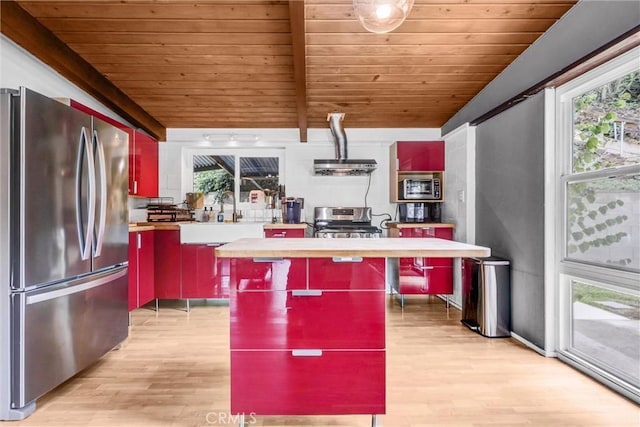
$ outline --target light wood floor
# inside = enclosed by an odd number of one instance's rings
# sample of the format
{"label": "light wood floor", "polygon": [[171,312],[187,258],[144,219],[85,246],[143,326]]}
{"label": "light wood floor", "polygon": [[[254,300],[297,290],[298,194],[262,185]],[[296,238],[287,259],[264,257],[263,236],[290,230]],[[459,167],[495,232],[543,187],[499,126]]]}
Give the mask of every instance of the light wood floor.
{"label": "light wood floor", "polygon": [[[511,339],[487,339],[474,334],[459,323],[460,313],[452,307],[447,315],[444,303],[436,298],[409,299],[403,314],[396,304],[388,304],[387,355],[387,414],[378,417],[383,427],[451,426],[640,426],[640,409],[633,403],[555,359],[544,358]],[[25,421],[6,423],[12,426],[198,426],[233,425],[224,422],[229,406],[228,307],[195,305],[188,314],[176,305],[161,307],[159,313],[144,308],[133,311],[130,337],[122,349],[112,352],[92,367],[39,400],[36,412]],[[370,426],[369,416],[337,416],[333,417],[257,417],[254,426]]]}

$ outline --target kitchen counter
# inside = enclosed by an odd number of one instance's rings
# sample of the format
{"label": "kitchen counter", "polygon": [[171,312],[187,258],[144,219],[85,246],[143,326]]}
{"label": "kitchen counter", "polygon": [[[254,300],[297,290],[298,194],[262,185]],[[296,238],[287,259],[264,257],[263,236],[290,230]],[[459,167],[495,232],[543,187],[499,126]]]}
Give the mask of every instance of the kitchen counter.
{"label": "kitchen counter", "polygon": [[406,228],[455,228],[455,224],[449,223],[407,223],[389,222],[385,224],[390,228],[395,228],[399,229]]}
{"label": "kitchen counter", "polygon": [[347,238],[325,239],[309,239],[303,238],[273,239],[244,238],[224,245],[216,249],[216,256],[223,258],[274,257],[303,258],[350,257],[485,257],[490,256],[491,252],[489,248],[453,241],[435,238],[421,239],[388,238],[380,239],[353,239]]}
{"label": "kitchen counter", "polygon": [[305,229],[309,226],[305,223],[266,223],[263,227],[265,230],[270,229]]}
{"label": "kitchen counter", "polygon": [[137,223],[129,223],[129,232],[143,231],[160,230],[179,230],[181,222],[141,222]]}

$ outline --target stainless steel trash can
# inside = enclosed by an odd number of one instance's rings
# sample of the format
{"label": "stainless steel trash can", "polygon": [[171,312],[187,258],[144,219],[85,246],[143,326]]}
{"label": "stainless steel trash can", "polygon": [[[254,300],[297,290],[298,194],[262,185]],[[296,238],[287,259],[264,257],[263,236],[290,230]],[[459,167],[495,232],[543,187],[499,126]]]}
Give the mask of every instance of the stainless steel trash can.
{"label": "stainless steel trash can", "polygon": [[496,257],[487,257],[485,258],[465,258],[463,262],[462,323],[485,337],[510,337],[511,321],[510,261]]}

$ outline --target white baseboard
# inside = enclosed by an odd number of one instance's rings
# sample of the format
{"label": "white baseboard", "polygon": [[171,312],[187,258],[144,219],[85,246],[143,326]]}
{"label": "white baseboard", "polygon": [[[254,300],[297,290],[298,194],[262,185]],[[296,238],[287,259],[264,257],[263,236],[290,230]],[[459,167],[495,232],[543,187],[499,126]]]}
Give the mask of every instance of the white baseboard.
{"label": "white baseboard", "polygon": [[511,332],[511,337],[517,340],[526,346],[530,348],[545,357],[557,357],[557,353],[555,351],[551,351],[545,350],[532,343],[524,338],[513,332]]}

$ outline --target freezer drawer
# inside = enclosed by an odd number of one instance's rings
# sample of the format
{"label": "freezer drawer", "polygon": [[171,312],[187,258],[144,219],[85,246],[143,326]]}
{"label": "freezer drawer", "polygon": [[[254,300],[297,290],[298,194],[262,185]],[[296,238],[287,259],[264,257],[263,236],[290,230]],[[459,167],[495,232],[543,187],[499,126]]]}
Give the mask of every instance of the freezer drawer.
{"label": "freezer drawer", "polygon": [[12,396],[11,403],[13,408],[20,408],[44,394],[93,363],[125,339],[128,333],[128,288],[127,267],[121,269],[56,286],[49,287],[36,291],[12,295]]}

